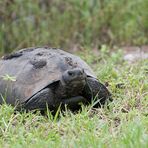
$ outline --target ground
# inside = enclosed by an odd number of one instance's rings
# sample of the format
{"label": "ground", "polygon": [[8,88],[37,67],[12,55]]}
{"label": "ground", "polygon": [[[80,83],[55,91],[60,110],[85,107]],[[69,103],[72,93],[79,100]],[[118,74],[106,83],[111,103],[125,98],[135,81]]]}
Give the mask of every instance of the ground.
{"label": "ground", "polygon": [[126,56],[123,50],[112,50],[112,52],[104,45],[96,55],[96,50],[83,49],[76,53],[80,56],[92,67],[100,81],[106,84],[113,95],[113,102],[111,102],[103,108],[92,109],[91,105],[87,106],[82,106],[82,111],[75,114],[68,110],[62,114],[59,112],[53,117],[48,110],[46,116],[42,116],[39,112],[35,113],[30,112],[28,113],[23,112],[23,113],[18,112],[14,113],[14,107],[4,104],[0,108],[0,147],[45,147],[82,147],[104,148],[121,147],[148,148],[148,66],[148,59],[142,59],[140,58],[133,61],[126,61],[125,56]]}

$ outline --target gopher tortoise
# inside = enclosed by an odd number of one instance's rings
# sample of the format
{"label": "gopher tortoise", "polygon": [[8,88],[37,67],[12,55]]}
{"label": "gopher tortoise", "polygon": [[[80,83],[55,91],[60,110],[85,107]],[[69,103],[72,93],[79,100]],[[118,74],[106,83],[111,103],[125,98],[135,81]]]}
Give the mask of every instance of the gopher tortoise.
{"label": "gopher tortoise", "polygon": [[98,107],[105,104],[105,103],[111,95],[107,88],[102,84],[98,80],[91,68],[81,59],[79,57],[59,49],[46,47],[31,47],[14,52],[1,58],[0,63],[0,104],[4,103],[10,104],[14,106],[19,109],[22,108],[28,110],[32,110],[37,109],[42,110],[46,110],[48,105],[49,109],[54,111],[60,106],[64,107],[66,106],[72,110],[76,110],[80,108],[80,104],[88,104],[96,100],[95,106]]}

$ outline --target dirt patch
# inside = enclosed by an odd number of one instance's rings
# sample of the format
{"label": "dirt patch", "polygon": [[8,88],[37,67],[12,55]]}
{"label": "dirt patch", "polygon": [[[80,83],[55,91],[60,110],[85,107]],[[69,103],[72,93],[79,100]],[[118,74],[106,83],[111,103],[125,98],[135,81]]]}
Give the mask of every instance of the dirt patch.
{"label": "dirt patch", "polygon": [[148,46],[140,46],[142,47],[134,46],[125,46],[127,47],[122,47],[124,54],[124,58],[123,56],[124,60],[131,62],[138,61],[136,60],[148,59]]}

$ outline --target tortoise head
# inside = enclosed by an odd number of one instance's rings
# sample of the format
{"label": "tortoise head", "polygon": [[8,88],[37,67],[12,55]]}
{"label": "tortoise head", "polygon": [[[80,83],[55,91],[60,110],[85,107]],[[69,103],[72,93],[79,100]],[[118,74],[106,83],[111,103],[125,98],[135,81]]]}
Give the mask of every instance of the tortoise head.
{"label": "tortoise head", "polygon": [[71,87],[76,87],[80,85],[82,86],[83,84],[83,87],[86,83],[86,76],[87,78],[85,71],[84,73],[84,69],[78,68],[72,68],[74,69],[67,70],[63,73],[62,78],[62,84],[64,85],[73,86]]}

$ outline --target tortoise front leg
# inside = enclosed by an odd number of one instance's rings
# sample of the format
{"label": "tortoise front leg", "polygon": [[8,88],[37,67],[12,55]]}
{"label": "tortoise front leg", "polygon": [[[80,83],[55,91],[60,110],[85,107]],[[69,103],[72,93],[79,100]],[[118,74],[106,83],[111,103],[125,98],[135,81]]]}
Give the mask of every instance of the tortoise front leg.
{"label": "tortoise front leg", "polygon": [[84,88],[83,92],[83,96],[89,100],[87,101],[91,103],[92,101],[95,102],[97,101],[99,103],[95,104],[94,108],[95,107],[101,107],[99,106],[104,105],[108,98],[109,99],[111,96],[111,94],[105,86],[96,79],[91,77],[87,77],[86,82],[87,80],[87,82]]}
{"label": "tortoise front leg", "polygon": [[25,108],[27,110],[35,110],[33,109],[46,110],[47,108],[47,104],[50,110],[51,108],[51,110],[55,108],[55,105],[54,96],[51,89],[50,88],[46,88],[42,90],[36,94],[35,95],[25,102],[24,103],[23,108]]}
{"label": "tortoise front leg", "polygon": [[67,99],[62,99],[61,103],[62,101],[61,105],[62,103],[62,108],[65,108],[65,104],[70,110],[74,111],[79,110],[81,107],[81,103],[84,104],[88,103],[87,102],[86,98],[85,98],[82,96],[74,96],[76,97],[72,97]]}

